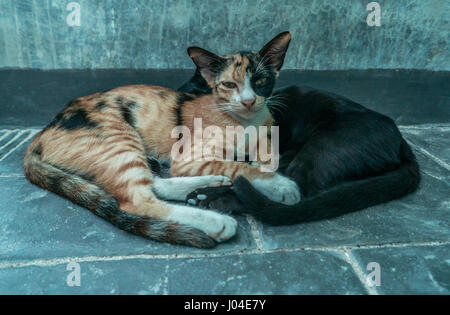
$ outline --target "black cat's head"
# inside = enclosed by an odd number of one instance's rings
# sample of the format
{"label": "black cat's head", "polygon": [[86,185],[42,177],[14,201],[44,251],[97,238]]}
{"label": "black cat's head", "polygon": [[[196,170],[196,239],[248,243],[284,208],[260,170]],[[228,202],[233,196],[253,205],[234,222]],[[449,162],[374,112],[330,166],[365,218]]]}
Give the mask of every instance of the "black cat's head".
{"label": "black cat's head", "polygon": [[252,52],[246,51],[219,56],[201,48],[195,47],[188,48],[188,53],[196,65],[199,71],[211,89],[213,94],[222,110],[229,112],[243,119],[252,119],[262,111],[267,111],[267,106],[266,102],[272,94],[278,74],[283,64],[284,60],[291,38],[290,32],[283,32],[275,37],[258,52]]}

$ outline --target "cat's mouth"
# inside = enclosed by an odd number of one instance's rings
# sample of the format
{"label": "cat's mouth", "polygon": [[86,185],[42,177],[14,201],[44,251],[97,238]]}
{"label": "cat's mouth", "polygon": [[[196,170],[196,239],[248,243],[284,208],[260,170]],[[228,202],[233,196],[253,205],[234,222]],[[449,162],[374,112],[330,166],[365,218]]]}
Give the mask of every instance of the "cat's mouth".
{"label": "cat's mouth", "polygon": [[261,113],[264,109],[264,104],[260,104],[258,105],[252,106],[251,108],[247,108],[244,106],[240,106],[236,108],[235,107],[233,111],[230,112],[239,118],[247,120],[253,119],[254,118]]}

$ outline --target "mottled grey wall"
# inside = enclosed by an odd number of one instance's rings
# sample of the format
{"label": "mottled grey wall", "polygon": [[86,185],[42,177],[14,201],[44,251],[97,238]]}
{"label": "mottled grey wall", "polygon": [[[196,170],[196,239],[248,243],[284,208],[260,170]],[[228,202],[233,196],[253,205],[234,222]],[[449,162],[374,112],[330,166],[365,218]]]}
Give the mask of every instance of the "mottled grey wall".
{"label": "mottled grey wall", "polygon": [[81,6],[81,27],[69,27],[66,23],[67,12],[66,5],[73,0],[0,0],[0,67],[40,68],[45,69],[86,68],[189,68],[193,67],[184,50],[191,45],[199,45],[219,53],[244,49],[256,50],[274,35],[283,30],[291,30],[293,38],[284,69],[315,69],[411,68],[437,70],[450,70],[449,24],[450,0],[379,0],[382,12],[381,27],[369,27],[366,23],[366,5],[372,0],[146,0],[112,0],[106,1],[78,0]]}

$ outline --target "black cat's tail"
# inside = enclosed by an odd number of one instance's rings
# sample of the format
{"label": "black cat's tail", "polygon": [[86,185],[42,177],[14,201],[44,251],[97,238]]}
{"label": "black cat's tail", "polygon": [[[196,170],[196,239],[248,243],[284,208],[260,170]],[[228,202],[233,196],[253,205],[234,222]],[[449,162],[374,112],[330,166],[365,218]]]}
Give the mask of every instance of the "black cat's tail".
{"label": "black cat's tail", "polygon": [[243,177],[237,178],[234,183],[234,191],[243,204],[242,211],[252,215],[263,222],[274,225],[288,225],[319,220],[328,219],[400,198],[416,190],[420,181],[419,167],[413,154],[407,143],[402,139],[401,154],[403,163],[395,170],[373,177],[341,184],[303,200],[292,207],[271,201],[260,193]]}

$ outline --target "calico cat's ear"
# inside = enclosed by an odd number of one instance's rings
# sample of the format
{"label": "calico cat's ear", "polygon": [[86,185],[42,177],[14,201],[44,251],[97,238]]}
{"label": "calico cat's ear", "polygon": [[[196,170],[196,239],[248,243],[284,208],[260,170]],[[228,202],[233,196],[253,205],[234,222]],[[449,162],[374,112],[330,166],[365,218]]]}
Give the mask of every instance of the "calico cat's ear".
{"label": "calico cat's ear", "polygon": [[225,63],[225,59],[210,52],[204,49],[197,47],[189,47],[187,51],[189,55],[200,71],[200,72],[207,82],[212,86],[214,85],[214,81],[216,76],[220,72],[223,67]]}
{"label": "calico cat's ear", "polygon": [[283,32],[278,35],[274,38],[268,43],[259,51],[259,55],[263,58],[265,64],[271,67],[272,71],[278,72],[281,68],[283,64],[286,53],[290,43],[291,37],[290,32]]}

